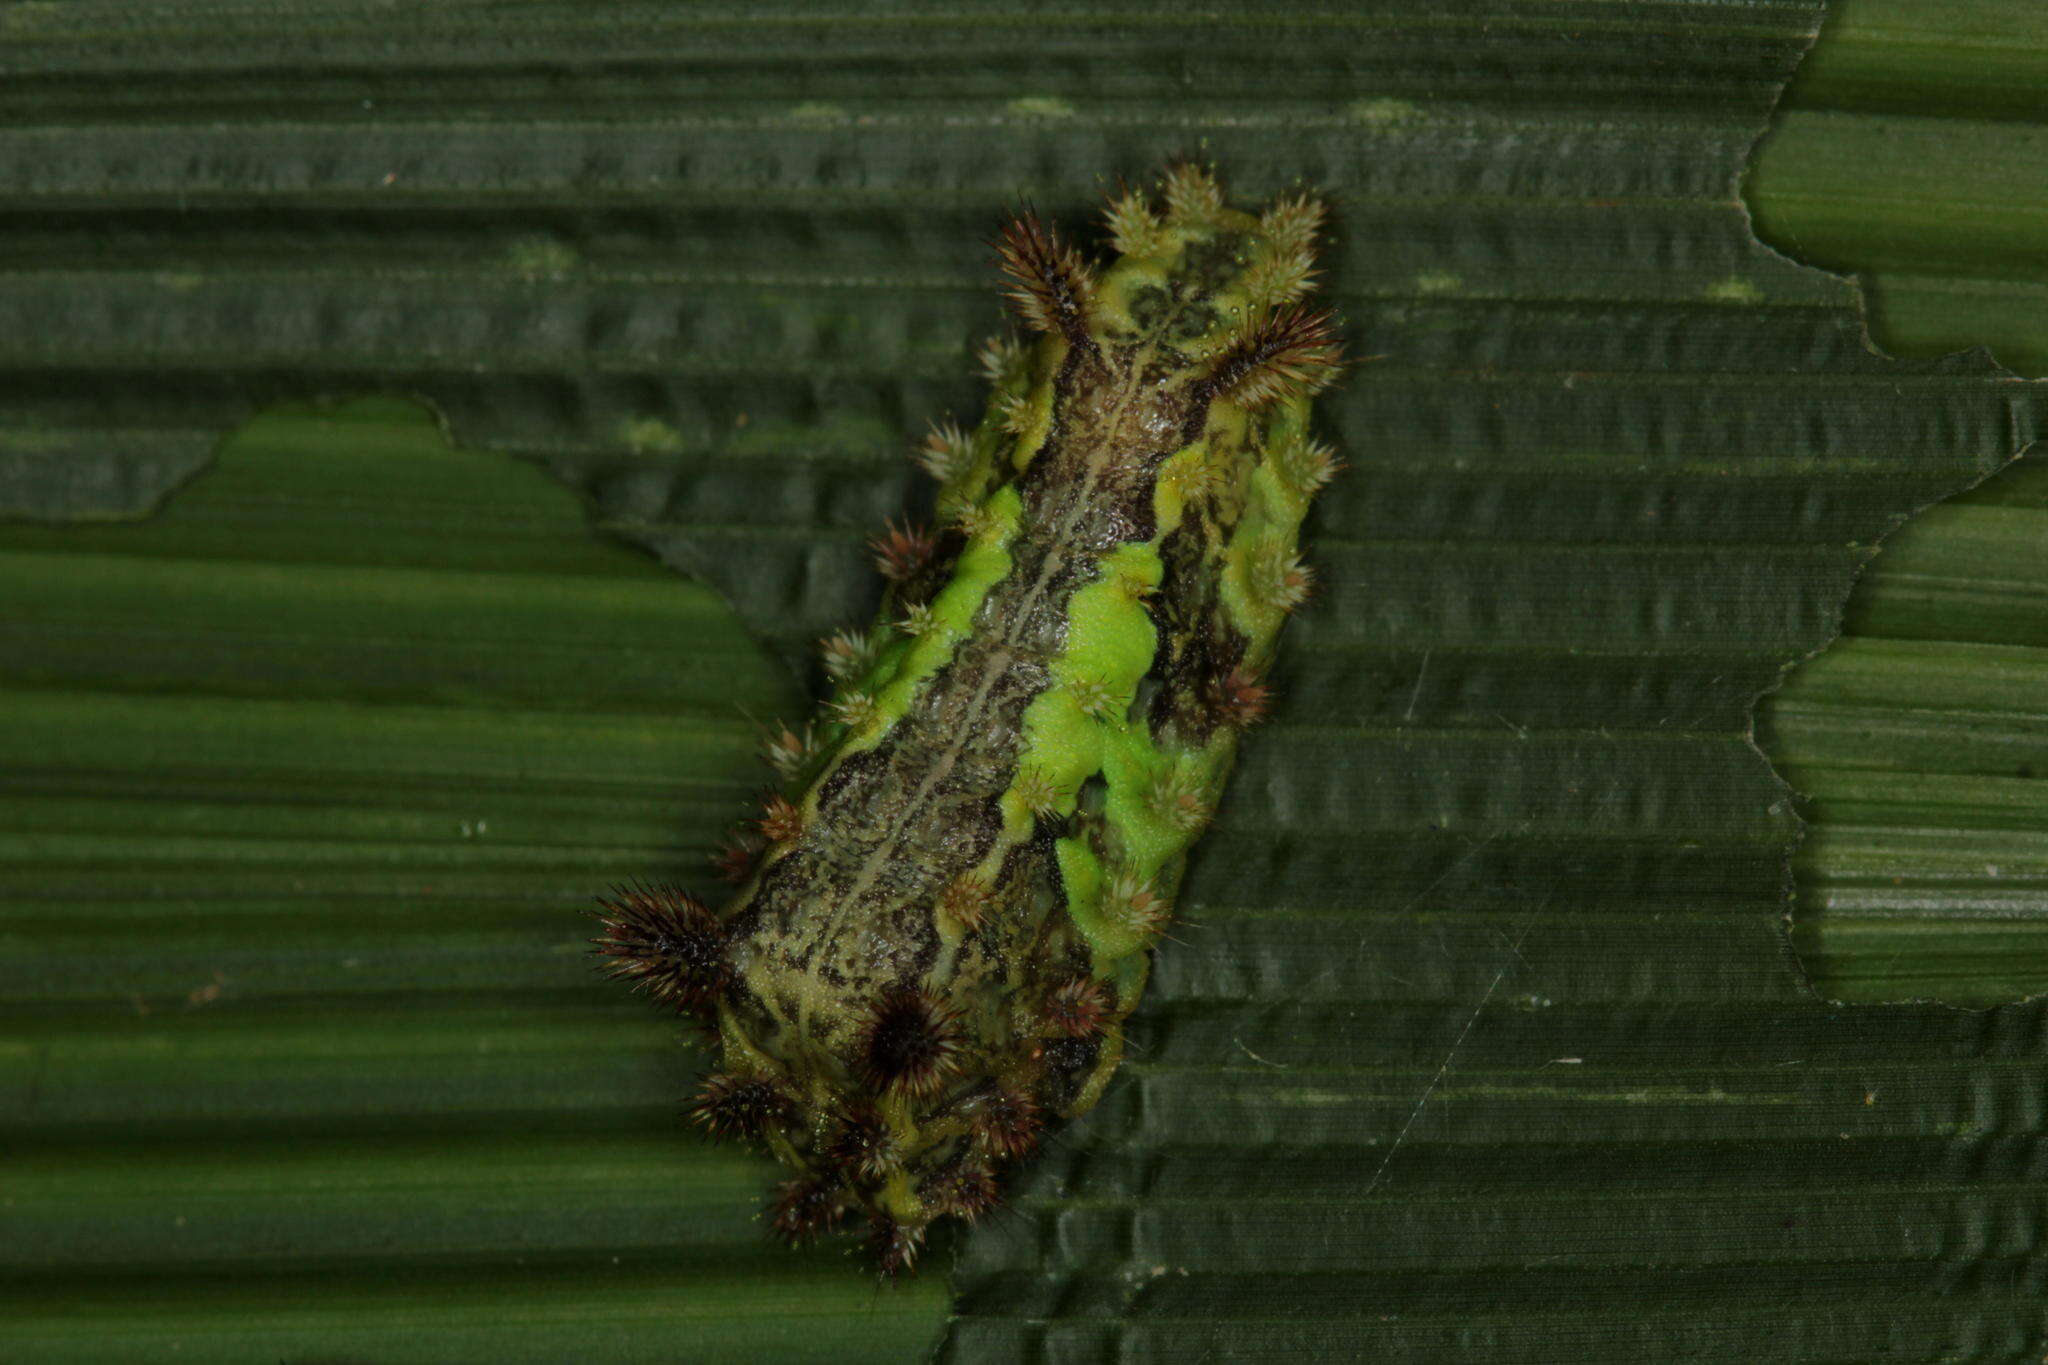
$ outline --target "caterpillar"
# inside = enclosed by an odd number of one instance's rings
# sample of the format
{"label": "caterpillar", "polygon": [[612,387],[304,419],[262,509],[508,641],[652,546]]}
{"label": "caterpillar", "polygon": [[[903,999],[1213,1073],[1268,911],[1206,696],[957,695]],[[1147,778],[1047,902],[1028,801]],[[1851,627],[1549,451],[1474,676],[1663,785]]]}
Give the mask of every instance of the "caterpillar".
{"label": "caterpillar", "polygon": [[938,531],[893,523],[870,545],[887,584],[876,624],[823,642],[833,697],[809,726],[779,729],[765,746],[779,783],[720,861],[739,892],[719,911],[675,886],[632,884],[600,900],[597,949],[608,972],[706,1026],[721,1057],[689,1111],[712,1134],[765,1146],[788,1170],[765,1211],[773,1231],[796,1243],[858,1222],[885,1277],[911,1269],[935,1219],[975,1219],[998,1204],[1002,1171],[1035,1148],[1048,1124],[1094,1106],[1117,1067],[1154,946],[1168,930],[1187,852],[1209,821],[1243,732],[1269,709],[1268,669],[1282,623],[1313,588],[1296,541],[1308,504],[1339,464],[1307,431],[1309,400],[1340,366],[1332,314],[1307,305],[1324,206],[1304,193],[1280,199],[1257,217],[1228,208],[1212,174],[1184,163],[1164,172],[1162,201],[1127,190],[1105,212],[1117,260],[1099,270],[1029,210],[1011,220],[996,243],[1012,309],[1036,340],[995,340],[981,356],[994,395],[972,432],[939,422],[914,456],[938,482]]}

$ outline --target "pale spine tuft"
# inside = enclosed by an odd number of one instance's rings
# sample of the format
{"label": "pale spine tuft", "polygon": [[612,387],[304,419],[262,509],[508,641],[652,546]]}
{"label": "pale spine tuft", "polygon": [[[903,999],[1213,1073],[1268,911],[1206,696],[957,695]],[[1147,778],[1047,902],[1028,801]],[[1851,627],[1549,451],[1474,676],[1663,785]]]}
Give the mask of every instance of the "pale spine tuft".
{"label": "pale spine tuft", "polygon": [[1274,203],[1261,217],[1261,229],[1271,241],[1276,254],[1309,255],[1326,213],[1324,202],[1306,194],[1299,194]]}
{"label": "pale spine tuft", "polygon": [[926,473],[943,485],[957,477],[967,469],[973,458],[972,440],[956,425],[949,421],[934,422],[929,432],[913,453],[913,458]]}
{"label": "pale spine tuft", "polygon": [[1116,250],[1126,256],[1141,256],[1150,254],[1160,246],[1160,224],[1145,196],[1135,191],[1127,191],[1110,202],[1105,212],[1105,222]]}
{"label": "pale spine tuft", "polygon": [[1221,188],[1214,176],[1206,169],[1193,163],[1184,162],[1175,165],[1167,171],[1163,186],[1168,219],[1175,224],[1207,224],[1215,221],[1223,213],[1224,203]]}

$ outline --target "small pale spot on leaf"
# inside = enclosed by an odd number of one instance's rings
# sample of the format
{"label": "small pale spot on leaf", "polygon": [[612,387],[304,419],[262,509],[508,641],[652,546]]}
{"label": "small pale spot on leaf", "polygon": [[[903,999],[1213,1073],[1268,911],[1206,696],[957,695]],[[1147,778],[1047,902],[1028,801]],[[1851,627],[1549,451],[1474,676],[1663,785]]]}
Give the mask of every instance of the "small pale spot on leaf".
{"label": "small pale spot on leaf", "polygon": [[1705,291],[1708,299],[1717,302],[1743,304],[1753,304],[1762,301],[1764,294],[1755,284],[1739,277],[1731,276],[1712,285]]}
{"label": "small pale spot on leaf", "polygon": [[1378,127],[1393,127],[1413,120],[1421,116],[1421,108],[1410,101],[1389,97],[1354,101],[1347,108],[1347,113],[1353,122]]}
{"label": "small pale spot on leaf", "polygon": [[674,426],[658,418],[647,416],[624,421],[618,429],[618,437],[628,449],[638,454],[664,453],[671,454],[680,452],[684,447],[682,435]]}
{"label": "small pale spot on leaf", "polygon": [[545,236],[527,236],[514,241],[506,251],[504,259],[509,268],[516,273],[529,278],[553,277],[567,273],[577,265],[579,258],[575,250],[563,242]]}
{"label": "small pale spot on leaf", "polygon": [[1067,100],[1053,96],[1024,96],[1009,101],[1005,107],[1010,114],[1021,117],[1047,119],[1063,119],[1075,117],[1077,111]]}

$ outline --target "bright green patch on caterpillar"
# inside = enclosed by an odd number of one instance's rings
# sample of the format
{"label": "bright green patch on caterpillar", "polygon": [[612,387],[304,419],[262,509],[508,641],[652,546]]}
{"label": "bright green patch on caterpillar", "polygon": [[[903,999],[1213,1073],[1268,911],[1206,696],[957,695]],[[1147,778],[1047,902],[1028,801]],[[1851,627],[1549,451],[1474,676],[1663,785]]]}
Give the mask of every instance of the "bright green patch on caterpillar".
{"label": "bright green patch on caterpillar", "polygon": [[1307,197],[1284,200],[1257,218],[1229,210],[1206,172],[1178,166],[1164,178],[1165,211],[1127,194],[1107,214],[1120,259],[1100,277],[1031,215],[1010,224],[1001,247],[1017,313],[1041,335],[1030,349],[999,341],[983,354],[995,394],[973,433],[938,425],[915,457],[940,483],[941,533],[892,526],[873,546],[890,588],[875,626],[825,642],[835,693],[813,726],[776,735],[768,753],[785,786],[722,862],[742,888],[719,913],[674,889],[637,889],[608,902],[602,948],[614,971],[714,1027],[723,1059],[694,1108],[713,1132],[758,1141],[791,1169],[769,1209],[776,1231],[806,1239],[860,1214],[885,1272],[909,1267],[933,1219],[978,1216],[996,1202],[1000,1168],[1031,1150],[1045,1121],[1086,1111],[1108,1083],[1192,844],[1211,819],[1244,729],[1267,707],[1263,682],[1282,623],[1312,588],[1296,539],[1309,502],[1336,465],[1306,433],[1308,397],[1334,373],[1329,317],[1302,307],[1322,208]]}

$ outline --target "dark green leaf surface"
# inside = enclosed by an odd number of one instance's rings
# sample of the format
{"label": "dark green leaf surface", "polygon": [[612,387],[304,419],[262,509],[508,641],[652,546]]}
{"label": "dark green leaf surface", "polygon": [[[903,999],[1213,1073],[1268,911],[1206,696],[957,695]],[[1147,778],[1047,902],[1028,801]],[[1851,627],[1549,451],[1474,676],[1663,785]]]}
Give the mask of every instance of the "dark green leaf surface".
{"label": "dark green leaf surface", "polygon": [[[584,493],[606,527],[715,584],[785,659],[872,600],[860,540],[919,493],[899,452],[931,418],[971,407],[971,347],[999,322],[982,240],[1020,199],[1077,226],[1107,183],[1198,152],[1249,198],[1305,181],[1340,209],[1327,276],[1366,363],[1327,407],[1349,464],[1310,531],[1325,590],[1286,641],[1283,711],[1248,750],[1109,1098],[1021,1180],[1012,1211],[960,1243],[948,1359],[1913,1359],[2041,1348],[2030,1226],[2041,1010],[1829,1007],[1808,991],[1781,929],[1797,821],[1748,732],[1753,698],[1829,637],[1852,578],[1899,516],[1996,468],[2034,434],[2037,394],[1973,360],[1901,367],[1867,350],[1850,289],[1754,244],[1737,188],[1745,156],[1819,16],[1810,3],[1331,4],[1053,11],[988,0],[959,12],[467,3],[422,10],[299,0],[287,6],[15,7],[0,54],[1,420],[0,499],[30,518],[133,516],[190,474],[194,445],[278,397],[411,392],[431,401],[465,443],[525,455]],[[927,1349],[945,1308],[938,1276],[881,1295],[840,1256],[772,1250],[752,1219],[763,1171],[676,1131],[694,1053],[647,1011],[588,980],[575,910],[614,878],[689,874],[747,794],[749,719],[787,710],[796,691],[701,590],[588,536],[566,494],[498,456],[446,451],[387,407],[259,423],[153,520],[134,526],[17,525],[0,532],[5,674],[6,1022],[10,1334],[38,1359],[907,1359]]]}

